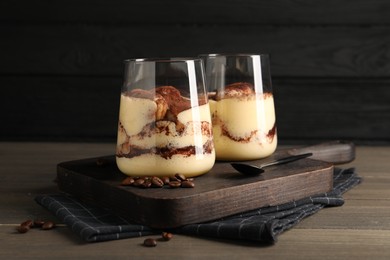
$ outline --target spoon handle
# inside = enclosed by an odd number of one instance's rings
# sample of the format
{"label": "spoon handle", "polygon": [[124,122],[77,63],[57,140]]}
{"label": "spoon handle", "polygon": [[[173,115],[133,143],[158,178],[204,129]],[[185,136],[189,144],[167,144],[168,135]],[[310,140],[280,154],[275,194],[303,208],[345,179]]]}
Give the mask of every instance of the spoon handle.
{"label": "spoon handle", "polygon": [[262,168],[274,165],[284,164],[290,162],[305,158],[306,158],[313,155],[312,153],[304,153],[306,154],[295,155],[282,158],[277,160],[262,164],[261,167]]}

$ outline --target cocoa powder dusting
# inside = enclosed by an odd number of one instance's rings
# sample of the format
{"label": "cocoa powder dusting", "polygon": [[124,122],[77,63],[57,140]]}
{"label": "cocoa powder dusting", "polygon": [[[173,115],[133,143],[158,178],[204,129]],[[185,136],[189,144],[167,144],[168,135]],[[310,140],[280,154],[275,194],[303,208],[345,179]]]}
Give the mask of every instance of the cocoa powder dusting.
{"label": "cocoa powder dusting", "polygon": [[276,124],[275,122],[272,128],[273,129],[270,129],[267,135],[267,139],[270,144],[273,140],[276,134]]}
{"label": "cocoa powder dusting", "polygon": [[[225,125],[223,124],[221,127],[222,131],[222,135],[223,135],[234,141],[244,143],[248,143],[253,137],[257,135],[258,131],[258,130],[251,131],[249,135],[245,137],[240,137],[232,136]],[[270,144],[272,142],[276,133],[276,123],[274,123],[273,127],[270,129],[266,135],[267,140]]]}

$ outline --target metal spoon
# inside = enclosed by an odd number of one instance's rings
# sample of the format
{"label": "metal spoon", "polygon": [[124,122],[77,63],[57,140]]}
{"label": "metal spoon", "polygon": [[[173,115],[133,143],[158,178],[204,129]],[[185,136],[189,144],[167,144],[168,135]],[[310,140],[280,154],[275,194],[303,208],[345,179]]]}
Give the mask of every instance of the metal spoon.
{"label": "metal spoon", "polygon": [[301,159],[306,158],[314,154],[310,153],[306,153],[304,154],[290,156],[279,159],[269,162],[263,164],[258,166],[254,165],[251,165],[243,163],[231,163],[231,166],[237,170],[239,172],[245,175],[257,175],[261,174],[265,171],[263,168],[274,165],[278,165],[283,164]]}

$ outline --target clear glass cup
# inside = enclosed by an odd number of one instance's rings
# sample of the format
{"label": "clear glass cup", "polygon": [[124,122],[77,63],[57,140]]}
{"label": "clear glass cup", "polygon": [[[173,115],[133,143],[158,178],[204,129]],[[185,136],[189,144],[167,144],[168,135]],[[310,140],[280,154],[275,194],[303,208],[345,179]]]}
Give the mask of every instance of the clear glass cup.
{"label": "clear glass cup", "polygon": [[124,82],[121,91],[116,156],[116,163],[121,172],[130,176],[171,176],[179,173],[189,177],[197,176],[207,172],[214,166],[215,158],[210,111],[204,81],[204,71],[201,59],[183,58],[169,58],[167,59],[130,59],[125,61],[125,71]]}
{"label": "clear glass cup", "polygon": [[215,150],[216,150],[216,160],[231,160],[235,161],[261,159],[270,155],[275,151],[277,144],[277,139],[276,122],[269,61],[268,54],[206,54],[200,56],[203,60],[205,64],[206,83],[209,94],[209,101],[212,117]]}

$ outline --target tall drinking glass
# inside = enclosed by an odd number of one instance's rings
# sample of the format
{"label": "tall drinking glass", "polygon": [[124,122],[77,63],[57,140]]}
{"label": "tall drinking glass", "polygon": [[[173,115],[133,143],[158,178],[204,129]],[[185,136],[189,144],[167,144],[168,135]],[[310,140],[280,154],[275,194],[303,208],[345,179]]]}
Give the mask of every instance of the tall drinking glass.
{"label": "tall drinking glass", "polygon": [[125,72],[124,83],[121,91],[116,156],[117,167],[125,174],[131,176],[170,176],[180,173],[187,177],[191,177],[207,173],[215,163],[215,153],[213,141],[211,119],[207,94],[205,89],[203,64],[201,59],[170,58],[168,59],[131,59],[125,61]]}
{"label": "tall drinking glass", "polygon": [[275,150],[277,146],[277,140],[276,121],[269,63],[269,57],[265,54],[209,54],[200,56],[205,62],[206,79],[209,96],[209,103],[211,108],[215,148],[217,160],[251,160],[263,158],[272,154]]}

